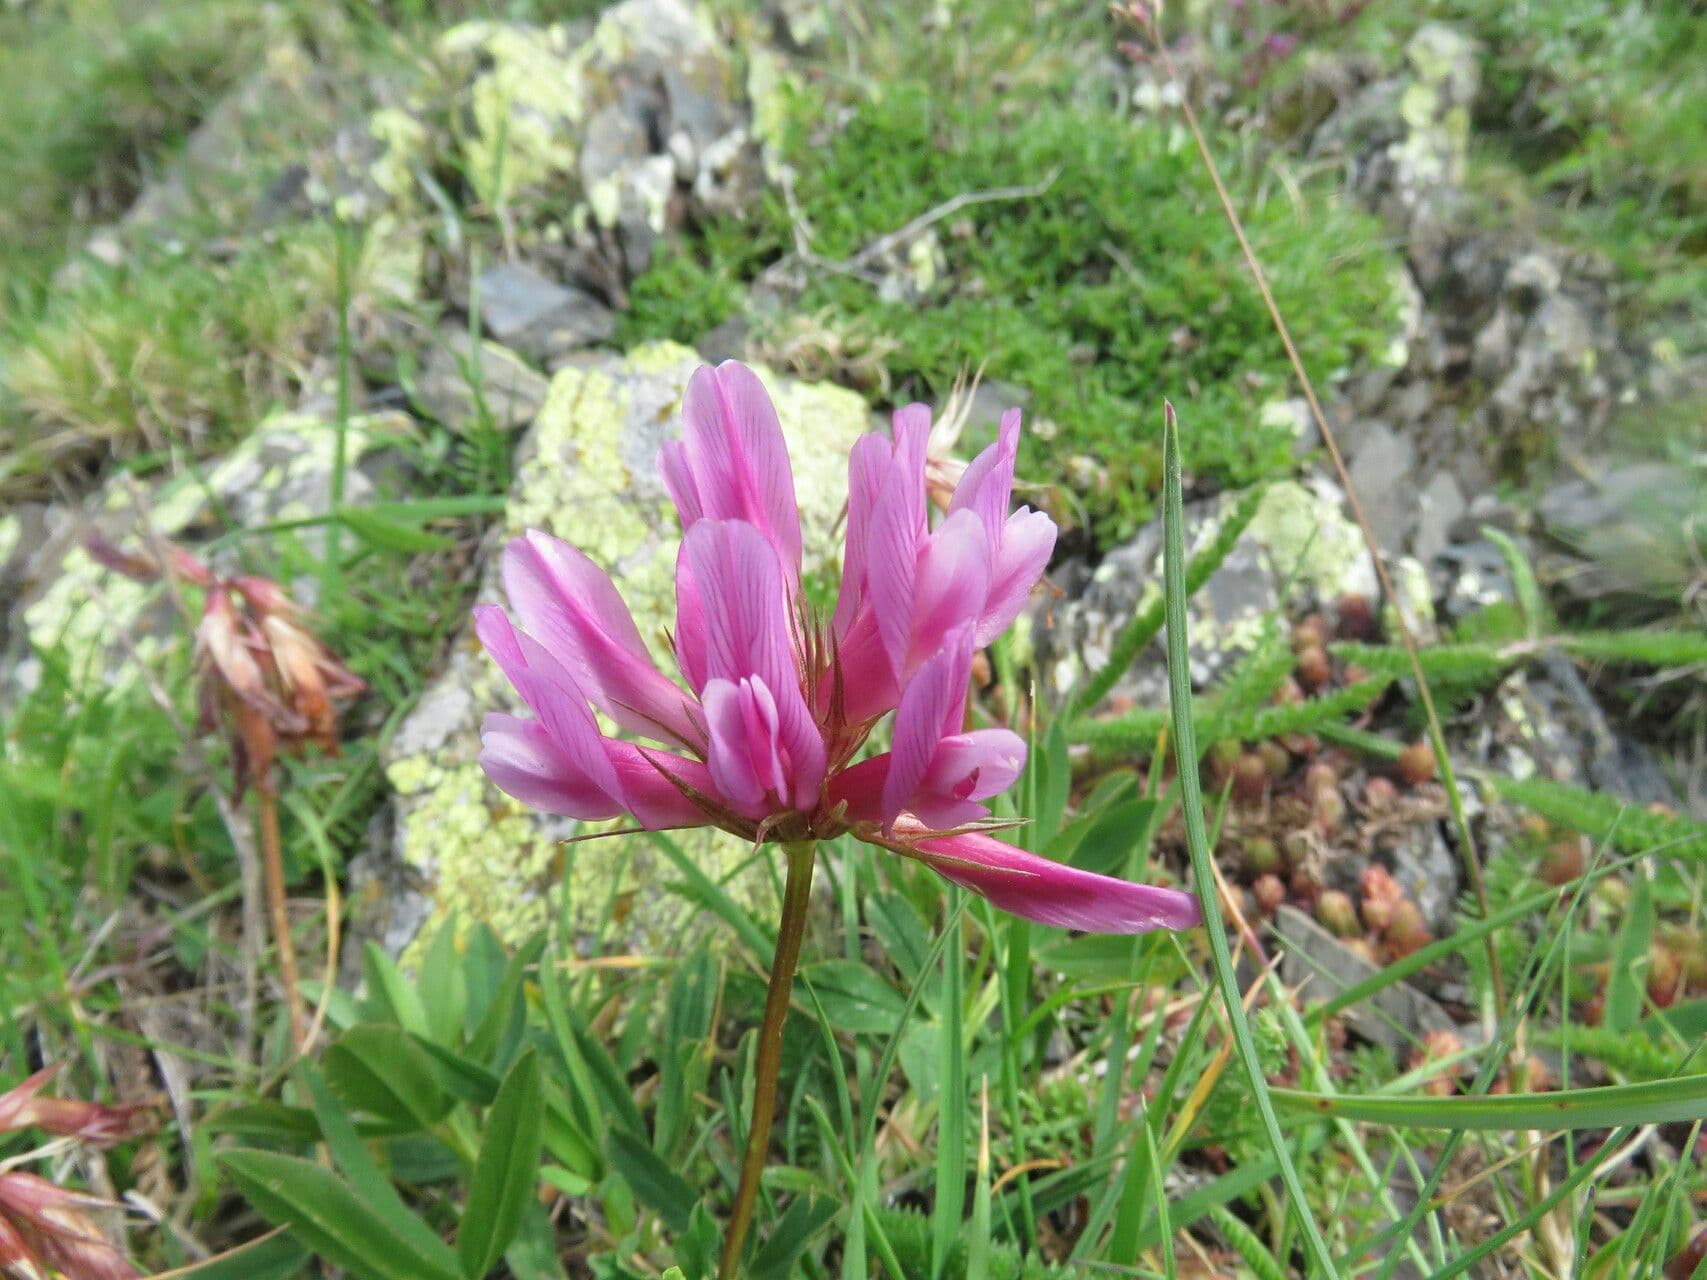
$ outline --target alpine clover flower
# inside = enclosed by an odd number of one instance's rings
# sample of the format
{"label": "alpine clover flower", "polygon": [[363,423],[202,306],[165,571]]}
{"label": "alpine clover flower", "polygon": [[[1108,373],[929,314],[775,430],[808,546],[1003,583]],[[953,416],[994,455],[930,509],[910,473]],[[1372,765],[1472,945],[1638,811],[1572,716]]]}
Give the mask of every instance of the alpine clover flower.
{"label": "alpine clover flower", "polygon": [[[510,542],[501,573],[514,618],[492,605],[475,610],[476,633],[533,714],[530,719],[492,712],[483,723],[481,765],[496,786],[527,805],[572,819],[607,820],[627,813],[648,830],[708,825],[785,848],[789,873],[755,1066],[755,1104],[718,1275],[738,1274],[773,1120],[783,1021],[804,927],[816,842],[846,834],[923,863],[1011,914],[1049,925],[1114,934],[1198,925],[1198,901],[1180,890],[1138,885],[1057,864],[996,839],[986,802],[1013,783],[1025,763],[1026,744],[1007,728],[968,728],[967,694],[974,653],[1003,633],[1023,609],[1053,550],[1057,529],[1046,513],[1010,508],[1020,423],[1017,409],[1002,418],[998,439],[955,475],[928,467],[931,411],[916,403],[894,413],[892,435],[865,434],[851,451],[842,582],[833,614],[817,616],[802,595],[802,532],[789,460],[776,412],[757,375],[736,361],[697,369],[683,394],[683,438],[663,444],[658,466],[684,526],[675,579],[677,615],[672,645],[685,688],[658,668],[610,577],[577,548],[535,531]],[[858,759],[875,726],[894,712],[891,750]],[[606,736],[594,711],[643,742]],[[926,491],[947,509],[933,529]]]}
{"label": "alpine clover flower", "polygon": [[[842,583],[833,615],[817,619],[801,595],[802,535],[785,441],[769,396],[753,371],[733,361],[695,371],[684,394],[682,440],[664,443],[658,465],[685,527],[676,570],[675,655],[686,689],[659,670],[611,579],[580,550],[533,530],[506,547],[501,571],[512,614],[492,605],[475,609],[477,635],[533,713],[532,719],[492,713],[485,719],[480,763],[496,786],[533,808],[576,819],[605,820],[627,813],[647,830],[712,825],[752,841],[807,842],[848,834],[921,862],[1012,914],[1049,925],[1111,934],[1194,926],[1201,920],[1193,895],[1076,870],[1015,848],[990,836],[987,801],[1015,781],[1027,757],[1025,741],[1007,728],[964,728],[972,655],[1004,632],[1023,609],[1053,550],[1056,527],[1043,511],[1009,510],[1020,425],[1017,409],[1003,416],[998,439],[965,467],[939,526],[930,528],[925,495],[930,410],[916,403],[894,413],[893,438],[867,433],[852,449]],[[857,760],[875,726],[894,711],[892,750]],[[658,746],[604,735],[594,709],[628,733]]]}

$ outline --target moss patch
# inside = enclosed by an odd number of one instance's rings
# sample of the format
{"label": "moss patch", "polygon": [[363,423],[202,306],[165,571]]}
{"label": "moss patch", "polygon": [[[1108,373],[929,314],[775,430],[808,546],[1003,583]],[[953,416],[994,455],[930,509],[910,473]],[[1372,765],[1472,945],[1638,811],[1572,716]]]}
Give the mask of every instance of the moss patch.
{"label": "moss patch", "polygon": [[[1054,180],[1039,196],[976,204],[858,273],[812,270],[802,298],[784,309],[795,329],[783,346],[805,363],[798,317],[807,316],[846,366],[875,350],[892,385],[871,387],[874,400],[943,399],[958,373],[984,364],[986,377],[1020,385],[1034,397],[1022,468],[1030,477],[1062,485],[1061,514],[1084,514],[1104,538],[1126,537],[1149,514],[1159,473],[1158,416],[1162,397],[1174,399],[1191,434],[1194,467],[1219,482],[1241,483],[1289,465],[1292,434],[1262,419],[1261,406],[1288,386],[1286,361],[1188,140],[1169,124],[1124,119],[1112,109],[1047,97],[1022,112],[930,83],[905,80],[873,87],[830,137],[817,132],[825,103],[796,92],[782,149],[797,168],[798,214],[816,255],[839,261],[958,195]],[[1386,357],[1398,325],[1392,259],[1372,221],[1313,189],[1295,206],[1279,182],[1222,137],[1217,146],[1283,309],[1296,316],[1305,364],[1319,380]],[[794,246],[793,223],[781,200],[772,200],[754,227],[713,226],[636,282],[628,333],[693,337],[742,306],[741,282]]]}

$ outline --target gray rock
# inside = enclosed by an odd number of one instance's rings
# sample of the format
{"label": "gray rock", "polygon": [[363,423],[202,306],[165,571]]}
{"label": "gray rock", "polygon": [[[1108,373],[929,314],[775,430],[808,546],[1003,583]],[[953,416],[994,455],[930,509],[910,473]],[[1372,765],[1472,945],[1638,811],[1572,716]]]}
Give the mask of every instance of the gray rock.
{"label": "gray rock", "polygon": [[[1276,912],[1276,930],[1284,945],[1280,979],[1289,987],[1302,986],[1305,1002],[1326,1000],[1377,974],[1379,969],[1297,908],[1285,903]],[[1357,1034],[1398,1054],[1410,1050],[1428,1031],[1453,1030],[1456,1024],[1435,1001],[1402,980],[1385,985],[1366,1001],[1348,1007],[1343,1016]]]}
{"label": "gray rock", "polygon": [[1403,549],[1418,517],[1415,474],[1416,450],[1412,440],[1382,423],[1373,423],[1350,462],[1350,480],[1378,544],[1391,555]]}
{"label": "gray rock", "polygon": [[1467,505],[1457,482],[1449,471],[1436,472],[1417,496],[1417,520],[1410,541],[1410,548],[1415,557],[1426,566],[1432,565],[1447,547],[1455,527],[1467,510]]}
{"label": "gray rock", "polygon": [[[1351,591],[1375,600],[1378,583],[1360,533],[1344,512],[1343,493],[1324,480],[1281,482],[1270,487],[1249,527],[1189,606],[1191,674],[1197,688],[1212,684],[1255,645],[1278,608],[1330,603]],[[1149,524],[1130,542],[1109,552],[1093,569],[1083,565],[1056,574],[1065,598],[1033,611],[1029,624],[1044,693],[1054,702],[1064,701],[1078,682],[1102,668],[1127,621],[1161,597],[1161,524]],[[1166,699],[1165,638],[1158,636],[1115,686],[1115,696],[1160,706]],[[1211,543],[1238,495],[1226,495],[1188,505],[1185,510],[1187,553],[1192,556]],[[1431,614],[1427,598],[1412,603]]]}
{"label": "gray rock", "polygon": [[[491,787],[478,767],[479,724],[486,712],[519,710],[514,694],[466,629],[453,643],[445,665],[388,745],[384,757],[394,820],[373,852],[370,884],[381,886],[361,906],[358,935],[403,946],[425,919],[483,919],[512,941],[554,919],[559,904],[546,891],[565,876],[569,921],[589,936],[608,922],[611,902],[623,902],[626,940],[645,950],[679,945],[683,931],[720,928],[658,886],[675,875],[654,844],[644,837],[623,836],[566,847],[560,842],[587,827],[530,811]],[[591,355],[555,375],[543,408],[518,449],[515,477],[503,520],[482,554],[479,600],[501,602],[498,554],[502,542],[528,528],[541,528],[573,542],[610,571],[632,610],[640,631],[665,657],[660,638],[674,616],[673,568],[680,533],[654,462],[660,443],[676,428],[680,395],[699,358],[685,347],[656,343],[619,356]],[[832,569],[840,556],[834,529],[845,501],[847,453],[868,422],[866,404],[853,392],[765,375],[791,447],[797,495],[803,508],[808,568]],[[673,832],[674,841],[715,879],[750,857],[751,847],[715,831]],[[771,880],[761,869],[726,886],[751,905],[770,907]],[[411,894],[392,895],[384,886],[413,885]]]}
{"label": "gray rock", "polygon": [[482,271],[478,281],[478,303],[483,330],[505,345],[542,363],[578,348],[608,340],[614,332],[617,318],[604,304],[584,290],[556,283],[525,263],[503,263]]}
{"label": "gray rock", "polygon": [[544,402],[550,382],[509,349],[492,342],[482,342],[477,351],[466,329],[441,329],[411,390],[417,409],[455,430],[465,431],[484,414],[491,425],[503,431],[531,422]]}
{"label": "gray rock", "polygon": [[1569,658],[1554,651],[1540,655],[1534,665],[1511,673],[1484,701],[1476,715],[1453,726],[1451,735],[1466,758],[1512,778],[1540,777],[1617,797],[1639,807],[1658,802],[1676,808],[1679,797],[1662,767],[1646,747],[1616,730]]}

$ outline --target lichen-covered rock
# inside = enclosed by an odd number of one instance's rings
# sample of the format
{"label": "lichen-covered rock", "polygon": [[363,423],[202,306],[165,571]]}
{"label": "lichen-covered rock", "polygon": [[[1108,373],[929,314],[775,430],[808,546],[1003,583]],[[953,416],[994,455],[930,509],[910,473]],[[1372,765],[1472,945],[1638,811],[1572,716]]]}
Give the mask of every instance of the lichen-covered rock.
{"label": "lichen-covered rock", "polygon": [[[614,918],[619,936],[638,947],[662,946],[690,924],[691,910],[659,887],[675,875],[648,836],[625,836],[567,846],[560,843],[583,825],[527,810],[488,784],[477,766],[480,721],[488,710],[519,710],[512,689],[478,647],[469,629],[455,642],[449,660],[386,750],[386,774],[394,794],[394,821],[387,842],[369,856],[368,893],[357,893],[356,910],[369,934],[396,946],[424,919],[481,919],[515,939],[557,917],[548,888],[563,878],[571,925],[589,937]],[[677,427],[677,405],[699,357],[680,345],[656,344],[563,369],[553,379],[547,400],[523,445],[502,528],[488,547],[479,598],[499,602],[498,551],[503,541],[529,528],[542,529],[577,545],[611,573],[666,670],[670,666],[662,636],[674,613],[673,573],[680,528],[654,463],[659,446]],[[803,517],[807,576],[838,566],[836,524],[845,498],[848,451],[870,421],[863,401],[850,391],[766,376],[789,444]],[[696,830],[670,836],[713,878],[724,877],[751,854],[750,847],[723,833]],[[770,895],[770,877],[756,874],[734,882],[734,893]],[[418,892],[407,899],[396,893],[399,867]]]}
{"label": "lichen-covered rock", "polygon": [[[1376,599],[1379,584],[1360,531],[1345,513],[1343,493],[1325,479],[1280,482],[1269,487],[1245,533],[1188,607],[1191,676],[1196,687],[1208,687],[1256,643],[1268,618],[1280,609],[1295,610],[1329,605],[1348,592]],[[1136,538],[1106,554],[1095,568],[1069,563],[1054,576],[1065,597],[1034,612],[1028,624],[1043,688],[1052,701],[1063,701],[1077,684],[1104,666],[1125,623],[1162,595],[1161,522],[1146,525]],[[1115,686],[1115,696],[1132,698],[1142,705],[1160,705],[1166,698],[1165,641],[1160,635]],[[1240,495],[1230,494],[1186,505],[1186,554],[1192,557],[1212,543]],[[1403,559],[1394,566],[1395,585],[1408,587],[1406,608],[1421,618],[1431,618],[1425,579],[1419,589],[1420,566]]]}
{"label": "lichen-covered rock", "polygon": [[450,28],[437,41],[443,81],[419,92],[406,110],[393,107],[375,113],[367,130],[376,147],[367,167],[372,186],[398,205],[420,205],[416,169],[449,166],[465,176],[478,202],[503,220],[511,243],[572,239],[588,250],[612,241],[630,274],[645,269],[658,240],[688,209],[734,211],[744,205],[758,173],[758,161],[733,64],[704,11],[685,0],[622,0],[593,23],[539,25],[495,20],[473,20]]}
{"label": "lichen-covered rock", "polygon": [[[161,537],[195,542],[203,532],[321,516],[330,511],[337,429],[334,422],[306,413],[278,413],[260,422],[238,447],[194,472],[184,471],[149,490],[116,477],[83,506],[50,511],[41,544],[20,572],[24,585],[12,616],[11,638],[40,650],[58,649],[72,671],[110,680],[128,668],[127,648],[146,658],[184,640],[185,629],[164,593],[110,572],[87,555],[81,543],[89,532],[97,529],[116,543],[138,543],[146,536],[140,516],[146,514],[148,528]],[[378,485],[363,466],[377,467],[384,437],[413,430],[407,418],[389,414],[353,418],[346,427],[343,502],[357,506],[378,497]],[[10,677],[26,688],[38,677],[35,659],[22,654]],[[297,535],[311,546],[322,531],[307,527]],[[306,582],[295,594],[310,604]],[[145,502],[140,513],[134,497],[139,491]]]}

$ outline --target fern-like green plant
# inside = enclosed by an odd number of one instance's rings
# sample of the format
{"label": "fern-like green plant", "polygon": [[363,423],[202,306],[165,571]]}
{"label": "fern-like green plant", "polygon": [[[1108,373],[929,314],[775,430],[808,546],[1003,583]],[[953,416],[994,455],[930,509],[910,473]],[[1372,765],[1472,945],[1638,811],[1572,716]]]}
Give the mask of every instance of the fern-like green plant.
{"label": "fern-like green plant", "polygon": [[1619,852],[1633,854],[1663,849],[1670,856],[1707,858],[1707,825],[1681,816],[1648,812],[1620,799],[1567,784],[1537,777],[1520,779],[1488,773],[1481,782],[1500,797],[1528,809],[1551,821],[1607,842]]}

